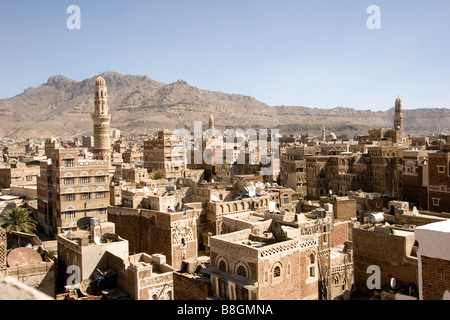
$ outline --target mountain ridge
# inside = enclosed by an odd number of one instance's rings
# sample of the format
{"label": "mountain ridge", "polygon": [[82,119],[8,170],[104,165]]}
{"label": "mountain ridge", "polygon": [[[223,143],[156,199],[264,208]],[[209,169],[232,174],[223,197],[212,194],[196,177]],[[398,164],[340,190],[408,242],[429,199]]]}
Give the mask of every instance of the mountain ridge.
{"label": "mountain ridge", "polygon": [[[202,121],[206,126],[210,114],[214,114],[216,126],[220,128],[277,128],[283,133],[319,133],[323,123],[327,131],[352,136],[356,134],[366,134],[368,129],[392,126],[393,107],[383,111],[361,110],[340,106],[328,109],[300,106],[270,106],[250,96],[198,89],[182,79],[167,84],[157,81],[145,75],[125,75],[112,71],[99,74],[106,79],[109,94],[108,102],[112,116],[111,127],[127,132],[149,132],[161,129],[192,128],[195,121]],[[90,115],[93,111],[94,99],[93,93],[95,80],[99,75],[78,81],[59,75],[48,77],[46,82],[37,87],[25,89],[22,93],[10,98],[0,99],[0,136],[25,137],[43,137],[55,136],[70,137],[75,135],[92,134],[92,124]],[[405,132],[418,135],[450,131],[450,110],[446,108],[403,109]]]}

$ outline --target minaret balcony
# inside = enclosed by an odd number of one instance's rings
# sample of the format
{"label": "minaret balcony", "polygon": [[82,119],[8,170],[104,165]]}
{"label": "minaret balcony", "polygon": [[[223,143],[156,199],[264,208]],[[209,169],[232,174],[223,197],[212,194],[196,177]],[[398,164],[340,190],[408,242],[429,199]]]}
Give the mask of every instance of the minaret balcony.
{"label": "minaret balcony", "polygon": [[99,119],[106,119],[110,120],[111,119],[111,115],[109,114],[102,114],[94,113],[90,116],[92,116],[92,118]]}

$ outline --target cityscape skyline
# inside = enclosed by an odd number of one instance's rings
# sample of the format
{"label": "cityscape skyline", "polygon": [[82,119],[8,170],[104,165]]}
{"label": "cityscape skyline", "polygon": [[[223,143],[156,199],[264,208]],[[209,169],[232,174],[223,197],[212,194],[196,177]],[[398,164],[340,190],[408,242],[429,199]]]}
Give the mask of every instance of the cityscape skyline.
{"label": "cityscape skyline", "polygon": [[[207,115],[208,129],[203,132],[201,120],[193,137],[188,130],[158,130],[157,135],[141,135],[141,139],[125,139],[120,130],[111,128],[107,81],[99,75],[92,84],[94,99],[90,123],[93,128],[93,135],[64,140],[57,138],[17,140],[2,139],[2,161],[0,169],[0,273],[1,299],[15,299],[18,285],[23,284],[21,291],[32,299],[81,300],[230,300],[238,301],[260,300],[449,300],[450,258],[445,245],[450,235],[449,192],[450,137],[447,133],[436,136],[414,137],[405,136],[401,97],[396,99],[391,128],[374,128],[352,140],[327,132],[323,125],[321,135],[267,135],[260,131],[233,132],[217,130],[215,116]],[[270,303],[258,309],[237,309],[240,305],[222,308],[222,313],[273,314]],[[177,307],[177,314],[192,314],[192,309]],[[208,316],[212,308],[201,310]],[[441,275],[440,281],[434,280],[437,272]],[[219,161],[226,156],[228,162]]]}
{"label": "cityscape skyline", "polygon": [[416,1],[286,0],[277,3],[268,0],[224,1],[189,0],[145,1],[60,1],[56,3],[27,1],[0,4],[0,61],[0,160],[0,300],[145,301],[167,301],[160,311],[167,316],[278,315],[300,306],[296,301],[399,301],[450,300],[450,92],[450,68],[446,55],[450,4],[437,0],[430,5]]}
{"label": "cityscape skyline", "polygon": [[[445,15],[450,5],[443,1],[437,1],[431,6],[421,2],[363,1],[359,3],[322,1],[318,4],[304,1],[285,1],[275,4],[268,1],[220,2],[191,1],[187,3],[173,1],[127,2],[90,3],[85,1],[52,3],[36,3],[23,0],[20,4],[2,3],[0,17],[0,41],[6,44],[2,53],[0,98],[13,97],[29,87],[37,87],[53,75],[60,75],[78,81],[106,71],[113,71],[125,74],[146,75],[157,81],[169,83],[182,79],[196,87],[208,90],[247,95],[271,106],[287,105],[323,108],[346,107],[355,109],[380,111],[390,109],[392,98],[401,95],[405,109],[428,108],[447,108],[450,104],[448,67],[445,63],[447,48],[444,38],[450,27]],[[372,4],[380,8],[380,29],[369,29],[367,25],[372,15],[367,11]],[[71,4],[80,8],[80,29],[68,29],[72,11],[67,12]]]}

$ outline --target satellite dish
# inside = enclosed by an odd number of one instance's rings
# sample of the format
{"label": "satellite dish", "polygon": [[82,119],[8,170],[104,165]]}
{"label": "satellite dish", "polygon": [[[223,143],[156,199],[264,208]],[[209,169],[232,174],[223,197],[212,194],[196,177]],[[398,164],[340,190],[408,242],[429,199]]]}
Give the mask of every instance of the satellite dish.
{"label": "satellite dish", "polygon": [[390,285],[392,289],[396,288],[397,284],[395,278],[391,278],[390,283]]}
{"label": "satellite dish", "polygon": [[101,239],[100,238],[96,236],[95,238],[94,236],[94,240],[95,244],[100,245],[101,243]]}
{"label": "satellite dish", "polygon": [[308,200],[308,205],[312,205],[312,204],[311,200]]}
{"label": "satellite dish", "polygon": [[419,214],[419,212],[416,206],[414,206],[413,209],[413,214],[416,216],[420,215]]}
{"label": "satellite dish", "polygon": [[71,236],[71,232],[69,231],[68,230],[65,234],[66,238],[70,238]]}

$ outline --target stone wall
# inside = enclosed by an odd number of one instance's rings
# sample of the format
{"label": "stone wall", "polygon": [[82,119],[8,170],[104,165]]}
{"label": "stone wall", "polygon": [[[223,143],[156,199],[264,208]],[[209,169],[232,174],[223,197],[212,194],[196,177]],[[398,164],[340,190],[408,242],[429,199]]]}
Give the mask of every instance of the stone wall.
{"label": "stone wall", "polygon": [[414,233],[405,231],[401,234],[387,234],[361,228],[353,228],[352,235],[353,244],[354,276],[355,288],[372,295],[373,291],[367,288],[367,280],[373,273],[367,272],[368,266],[378,266],[380,270],[381,289],[389,286],[391,278],[395,278],[396,280],[405,284],[413,284],[418,286],[418,263],[417,258],[411,256],[411,254],[415,240]]}
{"label": "stone wall", "polygon": [[54,262],[41,262],[36,264],[23,266],[11,267],[7,268],[7,276],[17,279],[23,283],[46,294],[51,297],[55,297],[56,291],[55,292],[56,274],[56,268]]}

